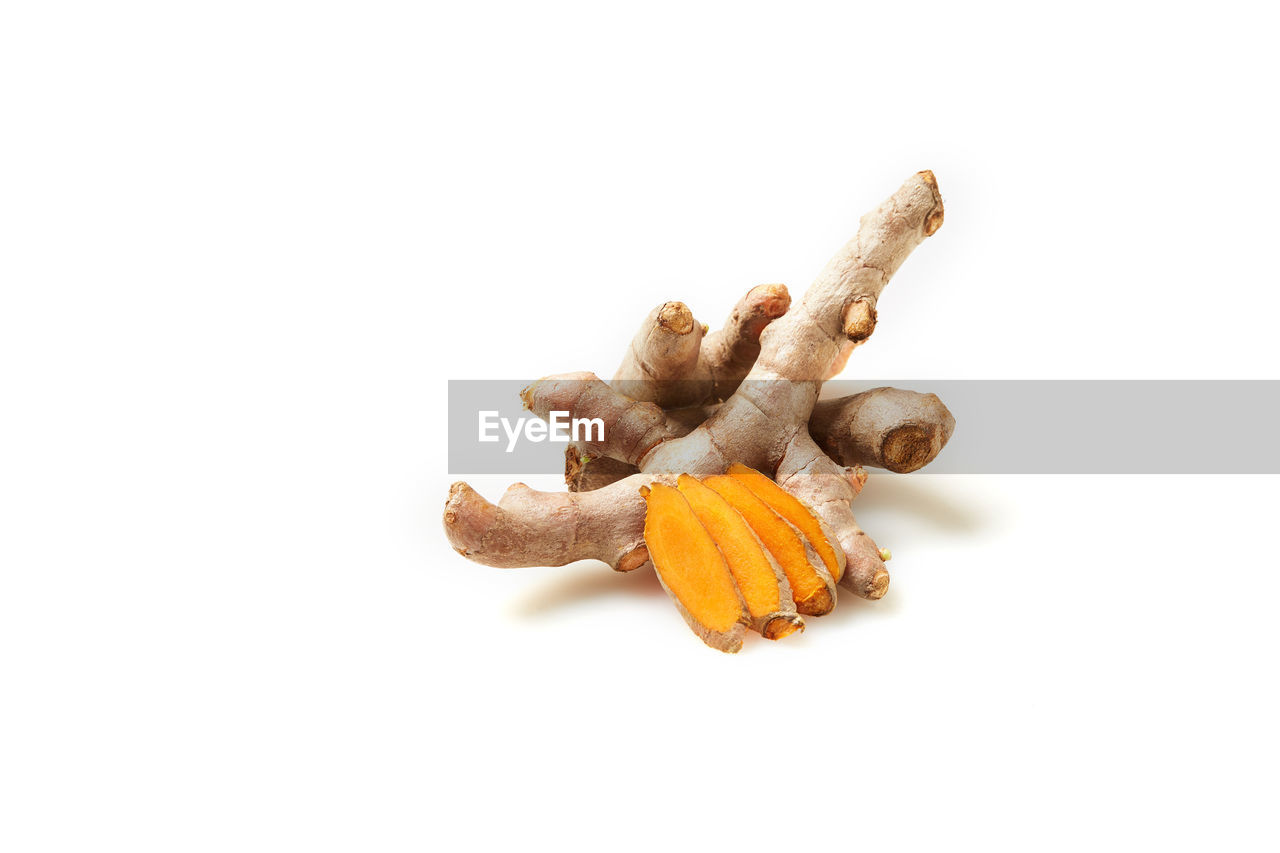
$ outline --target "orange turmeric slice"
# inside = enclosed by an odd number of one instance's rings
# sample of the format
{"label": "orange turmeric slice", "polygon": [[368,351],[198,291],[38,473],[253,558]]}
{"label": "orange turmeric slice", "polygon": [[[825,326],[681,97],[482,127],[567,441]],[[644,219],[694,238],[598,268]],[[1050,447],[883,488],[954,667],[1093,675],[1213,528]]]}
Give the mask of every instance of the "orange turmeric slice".
{"label": "orange turmeric slice", "polygon": [[781,567],[788,580],[797,611],[806,615],[825,615],[835,606],[835,583],[820,557],[808,547],[805,538],[787,521],[760,499],[741,481],[729,475],[719,475],[703,479],[704,484],[718,493],[741,514]]}
{"label": "orange turmeric slice", "polygon": [[688,624],[708,645],[727,653],[740,650],[748,617],[728,565],[711,535],[701,523],[686,499],[677,489],[658,483],[640,490],[646,501],[645,542],[659,578]]}
{"label": "orange turmeric slice", "polygon": [[803,620],[796,612],[786,577],[781,568],[740,513],[716,492],[688,474],[681,474],[678,480],[678,489],[717,545],[726,562],[751,618],[751,627],[769,639],[779,639],[804,628]]}
{"label": "orange turmeric slice", "polygon": [[803,503],[761,472],[735,462],[729,469],[728,474],[745,484],[753,494],[804,534],[810,545],[822,560],[834,581],[838,582],[842,576],[845,568],[845,556],[843,550],[832,546],[833,537],[820,519],[811,512]]}

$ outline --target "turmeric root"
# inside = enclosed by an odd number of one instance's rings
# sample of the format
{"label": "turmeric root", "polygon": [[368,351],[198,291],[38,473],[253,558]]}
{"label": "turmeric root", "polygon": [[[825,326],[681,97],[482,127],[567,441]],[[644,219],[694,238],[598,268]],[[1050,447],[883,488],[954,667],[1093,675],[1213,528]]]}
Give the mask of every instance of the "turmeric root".
{"label": "turmeric root", "polygon": [[678,480],[678,490],[686,498],[694,513],[715,542],[726,561],[752,621],[751,627],[769,639],[780,639],[804,628],[804,621],[797,613],[788,581],[782,569],[743,517],[716,492],[689,475],[683,473]]}
{"label": "turmeric root", "polygon": [[[878,599],[888,591],[889,577],[880,549],[858,525],[850,508],[866,477],[862,464],[912,471],[935,457],[955,424],[939,400],[907,392],[890,395],[885,388],[841,402],[817,405],[822,382],[839,372],[855,347],[866,344],[879,322],[878,301],[885,286],[912,250],[943,225],[943,203],[932,172],[917,173],[861,221],[855,237],[833,257],[795,307],[781,286],[754,287],[737,306],[724,330],[709,334],[683,303],[664,302],[635,337],[613,384],[577,376],[589,389],[579,394],[557,379],[535,383],[524,399],[540,415],[553,398],[566,400],[570,417],[611,419],[617,432],[594,444],[571,447],[565,474],[575,489],[566,494],[514,487],[495,507],[462,483],[452,487],[443,518],[450,543],[464,556],[493,566],[558,565],[580,559],[600,559],[625,572],[653,562],[687,617],[694,613],[716,648],[736,648],[744,623],[756,620],[764,599],[752,604],[703,597],[735,581],[730,565],[719,550],[684,494],[666,484],[680,472],[702,479],[740,512],[784,572],[799,613],[824,613],[834,604],[833,574],[842,586],[863,598]],[[832,572],[830,552],[819,556],[812,521],[803,534],[727,470],[736,463],[759,471],[810,511],[843,572]],[[647,537],[646,511],[661,507],[659,516],[684,529],[696,544],[655,528]],[[709,578],[690,576],[678,559],[692,548],[711,570]],[[804,522],[773,495],[770,503]]]}
{"label": "turmeric root", "polygon": [[680,491],[656,482],[639,490],[647,503],[645,539],[653,565],[662,584],[691,628],[709,645],[722,651],[735,652],[741,648],[747,614],[725,558]]}

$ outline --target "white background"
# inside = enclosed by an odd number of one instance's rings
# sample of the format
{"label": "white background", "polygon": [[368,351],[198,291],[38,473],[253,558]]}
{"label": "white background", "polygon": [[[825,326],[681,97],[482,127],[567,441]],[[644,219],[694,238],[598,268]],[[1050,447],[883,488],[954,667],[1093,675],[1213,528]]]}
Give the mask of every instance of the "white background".
{"label": "white background", "polygon": [[[608,375],[642,315],[662,300],[682,299],[714,326],[748,286],[782,280],[798,293],[868,210],[917,169],[934,169],[946,200],[946,224],[906,264],[881,300],[878,332],[845,371],[848,378],[1277,378],[1275,23],[1254,4],[1071,4],[1049,12],[1027,4],[452,4],[13,2],[0,15],[0,842],[4,850],[826,849],[1275,848],[1277,479],[1265,477],[873,477],[856,508],[865,529],[894,551],[890,596],[875,604],[849,598],[802,636],[721,656],[694,639],[649,574],[616,575],[599,563],[505,572],[469,563],[449,550],[438,520],[448,485],[443,409],[448,378],[520,378],[581,368]],[[1224,443],[1274,441],[1274,425],[1225,422],[1187,455],[1211,454]],[[1117,424],[1119,439],[1140,442],[1152,424]],[[495,499],[506,478],[472,481]]]}

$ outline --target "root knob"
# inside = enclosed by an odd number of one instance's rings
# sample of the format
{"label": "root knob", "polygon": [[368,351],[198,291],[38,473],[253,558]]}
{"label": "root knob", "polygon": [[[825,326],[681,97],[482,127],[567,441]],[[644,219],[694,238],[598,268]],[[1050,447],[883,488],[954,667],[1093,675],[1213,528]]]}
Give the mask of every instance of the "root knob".
{"label": "root knob", "polygon": [[862,343],[870,337],[876,326],[877,316],[873,301],[867,299],[860,299],[851,303],[846,307],[843,319],[843,332],[852,343]]}
{"label": "root knob", "polygon": [[896,473],[908,473],[922,467],[930,461],[934,454],[932,431],[914,424],[906,424],[895,428],[886,434],[881,447],[881,456],[886,468]]}
{"label": "root knob", "polygon": [[683,302],[669,302],[664,304],[658,315],[658,322],[660,326],[678,335],[688,334],[694,328],[694,319],[691,311]]}
{"label": "root knob", "polygon": [[871,600],[877,600],[883,597],[887,593],[889,585],[890,577],[888,571],[884,569],[880,569],[873,577],[868,593],[867,598]]}
{"label": "root knob", "polygon": [[926,237],[931,236],[942,226],[944,218],[944,207],[934,174],[927,169],[918,173],[932,191],[935,201],[935,207],[926,215],[923,225],[923,232]]}
{"label": "root knob", "polygon": [[752,289],[748,295],[748,300],[759,306],[759,310],[762,316],[772,320],[783,316],[790,307],[791,298],[785,284],[763,284]]}

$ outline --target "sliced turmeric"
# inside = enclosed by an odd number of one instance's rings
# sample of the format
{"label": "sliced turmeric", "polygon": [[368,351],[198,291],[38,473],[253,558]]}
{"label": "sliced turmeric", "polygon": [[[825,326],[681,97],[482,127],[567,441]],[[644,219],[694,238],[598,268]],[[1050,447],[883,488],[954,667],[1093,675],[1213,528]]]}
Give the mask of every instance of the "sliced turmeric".
{"label": "sliced turmeric", "polygon": [[688,624],[707,644],[722,651],[735,652],[741,648],[746,624],[749,618],[728,565],[716,543],[679,490],[657,482],[640,490],[647,503],[644,535],[649,554],[660,580],[671,596]]}
{"label": "sliced turmeric", "polygon": [[718,475],[704,479],[703,483],[718,493],[740,513],[782,568],[788,580],[797,611],[806,615],[823,615],[831,611],[835,603],[835,589],[833,580],[823,561],[794,527],[759,498],[740,480],[728,475]]}
{"label": "sliced turmeric", "polygon": [[839,582],[845,569],[845,556],[843,550],[833,547],[834,537],[819,518],[814,515],[803,503],[761,472],[735,462],[729,469],[728,474],[746,485],[752,493],[799,530],[822,560],[834,581]]}
{"label": "sliced turmeric", "polygon": [[727,564],[751,618],[751,627],[769,639],[780,639],[804,628],[803,619],[797,614],[786,575],[740,513],[715,491],[688,474],[682,474],[678,479],[678,489],[717,545]]}

